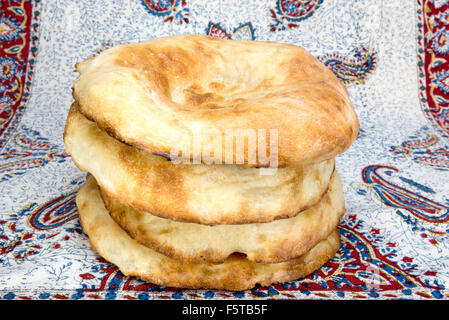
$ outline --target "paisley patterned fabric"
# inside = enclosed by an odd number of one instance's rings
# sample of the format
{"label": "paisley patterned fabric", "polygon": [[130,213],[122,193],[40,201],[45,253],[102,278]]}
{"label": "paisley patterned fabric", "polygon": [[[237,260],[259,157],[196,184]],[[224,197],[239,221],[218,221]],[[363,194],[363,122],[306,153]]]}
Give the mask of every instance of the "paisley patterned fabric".
{"label": "paisley patterned fabric", "polygon": [[[61,1],[1,0],[0,20],[0,268],[0,299],[222,299],[251,298],[292,299],[449,299],[449,92],[449,3],[439,0],[390,1],[376,0],[261,0],[257,1],[219,0],[75,0]],[[336,256],[311,275],[294,281],[240,292],[177,289],[158,286],[134,277],[126,277],[115,266],[98,256],[92,249],[80,226],[74,199],[76,191],[85,180],[64,151],[62,135],[67,113],[72,100],[70,87],[77,75],[73,71],[75,63],[117,44],[182,33],[199,33],[233,40],[265,40],[291,43],[304,47],[323,62],[347,86],[361,122],[360,134],[352,147],[337,159],[337,167],[343,183],[347,210],[339,227],[342,237],[341,246]]]}

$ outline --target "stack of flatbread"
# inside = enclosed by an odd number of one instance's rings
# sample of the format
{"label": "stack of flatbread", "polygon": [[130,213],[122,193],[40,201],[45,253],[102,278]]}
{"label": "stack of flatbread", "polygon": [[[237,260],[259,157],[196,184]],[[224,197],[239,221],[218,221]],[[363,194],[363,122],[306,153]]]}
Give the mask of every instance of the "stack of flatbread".
{"label": "stack of flatbread", "polygon": [[183,35],[157,39],[141,43],[118,45],[80,63],[75,66],[80,75],[73,85],[74,102],[69,111],[64,136],[67,151],[78,168],[89,173],[76,198],[81,224],[93,247],[101,256],[118,266],[125,275],[133,275],[160,285],[188,288],[243,290],[255,286],[295,280],[311,273],[335,255],[341,243],[337,227],[345,209],[342,187],[335,166],[335,157],[349,148],[357,136],[359,124],[345,86],[320,62],[298,46],[271,42],[250,42],[218,39],[199,35]]}

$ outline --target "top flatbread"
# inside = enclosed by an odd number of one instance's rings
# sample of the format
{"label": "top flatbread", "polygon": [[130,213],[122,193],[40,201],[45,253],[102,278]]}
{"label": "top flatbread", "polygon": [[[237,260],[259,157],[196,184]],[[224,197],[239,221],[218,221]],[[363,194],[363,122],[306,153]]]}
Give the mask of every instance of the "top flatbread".
{"label": "top flatbread", "polygon": [[237,162],[237,151],[231,150],[230,158],[225,155],[229,152],[224,141],[229,138],[233,146],[237,144],[238,130],[266,137],[266,144],[246,143],[241,164],[260,167],[274,165],[261,156],[275,154],[279,167],[304,165],[334,158],[348,148],[357,136],[359,125],[357,117],[345,87],[332,72],[305,50],[294,45],[268,42],[224,40],[200,35],[183,35],[156,39],[145,42],[116,46],[78,64],[77,69],[80,75],[73,85],[73,96],[80,106],[80,111],[111,135],[126,143],[160,155],[172,155],[217,163]]}

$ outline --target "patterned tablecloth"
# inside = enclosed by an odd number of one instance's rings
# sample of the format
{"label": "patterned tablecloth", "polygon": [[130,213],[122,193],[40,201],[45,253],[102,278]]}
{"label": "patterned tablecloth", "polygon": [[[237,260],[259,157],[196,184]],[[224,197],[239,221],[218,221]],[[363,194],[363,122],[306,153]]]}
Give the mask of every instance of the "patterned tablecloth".
{"label": "patterned tablecloth", "polygon": [[[448,299],[449,292],[449,2],[441,0],[263,0],[246,1],[230,0],[40,0],[2,0],[0,24],[0,299],[91,299],[267,298],[347,299],[360,298],[379,298]],[[349,150],[337,158],[337,168],[343,181],[347,210],[340,226],[342,243],[336,257],[310,276],[291,282],[239,292],[173,289],[159,286],[125,275],[94,252],[80,226],[74,199],[77,188],[85,181],[85,174],[79,172],[64,151],[62,136],[67,112],[72,101],[71,85],[75,78],[74,64],[115,44],[184,33],[198,33],[233,39],[269,40],[293,43],[305,48],[317,57],[347,85],[361,123],[360,135]]]}

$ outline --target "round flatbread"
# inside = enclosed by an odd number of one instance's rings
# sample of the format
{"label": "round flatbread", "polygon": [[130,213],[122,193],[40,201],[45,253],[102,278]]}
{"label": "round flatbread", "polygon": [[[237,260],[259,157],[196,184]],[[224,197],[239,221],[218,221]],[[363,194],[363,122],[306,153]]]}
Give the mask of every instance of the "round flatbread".
{"label": "round flatbread", "polygon": [[198,263],[208,262],[215,263],[223,263],[232,253],[241,253],[246,255],[248,260],[265,263],[276,263],[286,261],[303,255],[319,242],[327,238],[338,225],[345,210],[344,198],[341,184],[336,172],[334,172],[327,192],[319,202],[310,208],[289,219],[282,219],[267,223],[228,225],[217,225],[211,226],[193,223],[178,222],[162,218],[126,206],[102,193],[104,203],[112,218],[138,242],[174,259],[185,262]]}
{"label": "round flatbread", "polygon": [[157,216],[174,220],[212,225],[219,224],[237,224],[263,222],[269,222],[277,219],[292,217],[318,202],[326,191],[334,168],[334,159],[295,168],[279,168],[270,174],[262,174],[261,169],[232,165],[176,164],[164,158],[122,143],[110,136],[77,110],[77,105],[73,103],[68,116],[64,136],[66,150],[79,168],[92,174],[104,192],[125,205],[149,212]]}
{"label": "round flatbread", "polygon": [[[156,39],[144,42],[116,46],[78,64],[75,69],[81,74],[73,85],[73,96],[80,106],[80,111],[111,135],[122,141],[154,153],[217,163],[236,163],[248,166],[266,167],[276,165],[280,167],[310,164],[334,158],[348,148],[357,137],[359,122],[345,86],[334,74],[312,55],[296,45],[268,42],[225,40],[202,35],[181,35]],[[266,143],[245,143],[243,154],[233,150],[241,137],[263,135]],[[224,141],[231,143],[231,148]]]}
{"label": "round flatbread", "polygon": [[336,254],[340,243],[338,228],[326,239],[320,242],[308,252],[298,258],[286,262],[271,264],[266,264],[253,262],[239,255],[231,255],[223,264],[196,264],[186,263],[170,258],[142,245],[133,239],[115,223],[104,206],[97,186],[94,179],[89,177],[87,181],[79,190],[76,200],[81,224],[93,247],[102,257],[116,265],[126,275],[136,276],[159,285],[187,288],[194,288],[236,290],[243,290],[253,288],[257,283],[264,285],[294,280],[312,273]]}

